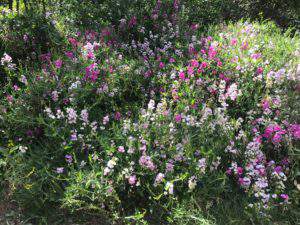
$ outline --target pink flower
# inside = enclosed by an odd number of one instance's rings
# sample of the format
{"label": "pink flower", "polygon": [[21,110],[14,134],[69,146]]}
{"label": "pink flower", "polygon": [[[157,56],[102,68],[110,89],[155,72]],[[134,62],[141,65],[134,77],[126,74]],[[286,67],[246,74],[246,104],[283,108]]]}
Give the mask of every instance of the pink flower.
{"label": "pink flower", "polygon": [[184,72],[181,71],[179,74],[179,78],[182,80],[185,80],[185,76]]}
{"label": "pink flower", "polygon": [[174,63],[175,61],[175,59],[171,57],[169,60],[170,63]]}
{"label": "pink flower", "polygon": [[124,153],[125,152],[125,148],[122,146],[120,146],[119,145],[118,150],[120,153]]}
{"label": "pink flower", "polygon": [[193,72],[193,67],[188,67],[187,70],[188,75],[192,75],[194,71]]}
{"label": "pink flower", "polygon": [[183,117],[179,114],[175,115],[175,120],[177,123],[181,122],[182,118]]}
{"label": "pink flower", "polygon": [[192,60],[191,62],[191,66],[194,67],[198,67],[199,66],[199,62],[196,60]]}
{"label": "pink flower", "polygon": [[65,52],[65,54],[68,58],[73,59],[74,57],[74,53],[70,51],[66,51],[68,52]]}
{"label": "pink flower", "polygon": [[263,110],[265,110],[269,108],[270,106],[270,104],[268,100],[266,99],[265,98],[262,102],[262,106]]}
{"label": "pink flower", "polygon": [[136,179],[137,181],[136,175],[131,175],[128,179],[129,184],[131,185],[135,185],[136,183]]}
{"label": "pink flower", "polygon": [[257,59],[261,58],[261,53],[255,53],[251,55],[251,58],[256,60]]}
{"label": "pink flower", "polygon": [[289,129],[295,139],[300,139],[300,124],[295,124],[291,125]]}
{"label": "pink flower", "polygon": [[134,15],[130,20],[128,25],[130,26],[128,27],[132,27],[136,25],[137,23],[137,19]]}
{"label": "pink flower", "polygon": [[200,67],[203,68],[205,68],[209,65],[205,62],[202,62]]}
{"label": "pink flower", "polygon": [[159,67],[160,69],[164,68],[165,64],[162,62],[159,63]]}
{"label": "pink flower", "polygon": [[235,38],[233,38],[230,42],[231,45],[234,46],[237,44],[237,39]]}
{"label": "pink flower", "polygon": [[73,47],[76,48],[78,45],[78,43],[76,39],[74,38],[70,38],[72,37],[68,38],[68,40]]}
{"label": "pink flower", "polygon": [[257,74],[262,74],[263,72],[263,68],[261,67],[260,66],[257,70]]}
{"label": "pink flower", "polygon": [[237,167],[237,174],[240,175],[243,173],[243,168],[241,167]]}
{"label": "pink flower", "polygon": [[199,25],[197,24],[192,24],[190,28],[194,31],[198,29],[199,27]]}

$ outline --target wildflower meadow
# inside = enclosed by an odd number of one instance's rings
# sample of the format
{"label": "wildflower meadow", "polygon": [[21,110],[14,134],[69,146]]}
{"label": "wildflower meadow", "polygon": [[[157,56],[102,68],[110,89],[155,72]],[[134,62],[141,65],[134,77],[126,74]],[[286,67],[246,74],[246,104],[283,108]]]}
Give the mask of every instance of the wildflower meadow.
{"label": "wildflower meadow", "polygon": [[300,116],[300,71],[299,4],[296,0],[285,3],[275,0],[265,4],[261,1],[206,0],[125,0],[85,1],[69,0],[29,1],[4,1],[0,5],[0,173],[0,224],[154,224],[198,224],[292,225],[300,223]]}

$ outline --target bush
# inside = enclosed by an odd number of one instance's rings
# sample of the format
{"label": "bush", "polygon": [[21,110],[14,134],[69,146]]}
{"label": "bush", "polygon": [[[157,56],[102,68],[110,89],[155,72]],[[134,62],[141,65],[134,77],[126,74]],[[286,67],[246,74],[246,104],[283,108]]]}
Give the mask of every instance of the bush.
{"label": "bush", "polygon": [[[295,91],[298,79],[295,75],[296,56],[295,50],[299,44],[299,36],[291,38],[289,31],[283,35],[273,23],[256,23],[242,22],[210,28],[208,37],[199,37],[195,28],[181,28],[180,24],[168,22],[168,18],[160,18],[162,26],[150,31],[142,31],[137,23],[125,29],[134,29],[137,33],[124,43],[116,37],[127,32],[106,28],[99,33],[90,31],[69,38],[69,44],[64,53],[44,54],[39,57],[42,67],[32,72],[22,68],[16,72],[11,71],[10,61],[3,57],[3,64],[8,74],[8,80],[3,91],[1,111],[2,154],[6,163],[4,175],[15,198],[35,215],[43,216],[45,208],[54,204],[75,211],[79,210],[107,215],[114,220],[127,222],[140,221],[140,223],[166,221],[182,223],[180,203],[195,199],[195,205],[190,205],[187,223],[199,223],[205,219],[192,216],[200,212],[211,213],[210,208],[215,206],[227,196],[238,195],[241,199],[238,207],[245,207],[247,212],[263,221],[274,221],[275,217],[268,217],[277,210],[292,209],[299,201],[297,190],[294,185],[299,165],[296,158],[299,135],[298,107],[295,103],[299,101]],[[177,29],[187,29],[186,36],[176,35]]]}

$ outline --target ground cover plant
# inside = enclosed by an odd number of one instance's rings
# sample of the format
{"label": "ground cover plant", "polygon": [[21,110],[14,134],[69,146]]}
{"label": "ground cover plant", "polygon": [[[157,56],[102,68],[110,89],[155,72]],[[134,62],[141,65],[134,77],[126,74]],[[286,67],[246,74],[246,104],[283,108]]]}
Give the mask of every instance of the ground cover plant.
{"label": "ground cover plant", "polygon": [[[300,136],[299,113],[299,49],[300,41],[298,31],[294,28],[281,29],[273,21],[262,21],[256,22],[245,19],[233,22],[223,22],[213,19],[209,14],[195,16],[188,1],[169,1],[134,1],[125,15],[112,6],[113,2],[105,1],[98,10],[86,11],[94,2],[78,6],[79,13],[75,12],[67,20],[60,18],[72,6],[72,1],[67,1],[65,7],[53,4],[48,6],[52,11],[44,14],[45,8],[35,13],[28,8],[25,14],[17,15],[8,11],[3,12],[2,23],[1,45],[0,144],[0,177],[2,193],[5,199],[13,200],[15,207],[23,211],[17,218],[33,224],[146,224],[299,224],[299,140]],[[219,13],[221,1],[214,1],[209,7],[220,19],[225,17]],[[9,27],[22,27],[17,30],[9,32]],[[201,6],[205,1],[194,1]]]}

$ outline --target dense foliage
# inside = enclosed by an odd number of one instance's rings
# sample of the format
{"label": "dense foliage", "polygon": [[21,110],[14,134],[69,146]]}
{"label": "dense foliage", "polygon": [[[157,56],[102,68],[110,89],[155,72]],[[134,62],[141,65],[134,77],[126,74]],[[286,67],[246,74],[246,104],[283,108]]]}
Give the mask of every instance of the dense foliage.
{"label": "dense foliage", "polygon": [[[38,5],[31,5],[35,12],[26,5],[26,12],[19,14],[3,11],[1,22],[0,48],[1,54],[0,133],[0,170],[1,188],[23,208],[34,223],[50,223],[51,214],[59,214],[58,208],[65,209],[64,213],[78,212],[104,217],[109,223],[140,224],[272,224],[295,224],[299,222],[299,140],[300,136],[299,113],[299,51],[300,39],[296,29],[288,29],[284,32],[272,22],[251,22],[247,20],[210,26],[226,19],[240,19],[240,14],[232,11],[252,9],[251,2],[220,1],[169,1],[104,1],[95,9],[96,1],[82,3],[75,1],[67,1],[63,4],[47,4],[39,10]],[[206,12],[201,11],[205,4],[209,6]]]}

